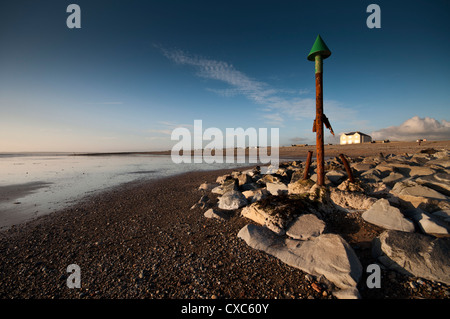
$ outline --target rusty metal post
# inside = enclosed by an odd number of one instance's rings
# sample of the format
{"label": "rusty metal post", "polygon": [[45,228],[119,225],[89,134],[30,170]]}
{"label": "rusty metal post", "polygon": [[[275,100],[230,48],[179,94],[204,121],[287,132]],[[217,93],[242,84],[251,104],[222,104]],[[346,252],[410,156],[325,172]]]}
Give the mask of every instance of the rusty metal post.
{"label": "rusty metal post", "polygon": [[307,58],[311,61],[315,61],[315,75],[316,97],[316,117],[314,123],[313,131],[316,132],[316,141],[317,163],[317,184],[323,187],[325,174],[324,169],[324,121],[323,123],[325,117],[323,111],[323,61],[331,55],[331,52],[319,35],[318,35],[314,44]]}
{"label": "rusty metal post", "polygon": [[306,163],[305,169],[303,177],[303,181],[304,180],[308,179],[309,175],[309,170],[311,162],[312,155],[313,153],[312,151],[308,151],[308,153]]}
{"label": "rusty metal post", "polygon": [[352,171],[350,166],[347,160],[344,155],[345,154],[340,154],[339,156],[341,159],[344,165],[346,171],[348,175],[348,178],[351,183],[355,183]]}
{"label": "rusty metal post", "polygon": [[322,56],[316,54],[315,58],[316,68],[315,78],[316,94],[316,117],[315,121],[316,125],[316,143],[317,165],[317,183],[320,187],[324,185],[324,179],[325,175],[324,170],[324,154],[323,117],[323,90],[322,61]]}

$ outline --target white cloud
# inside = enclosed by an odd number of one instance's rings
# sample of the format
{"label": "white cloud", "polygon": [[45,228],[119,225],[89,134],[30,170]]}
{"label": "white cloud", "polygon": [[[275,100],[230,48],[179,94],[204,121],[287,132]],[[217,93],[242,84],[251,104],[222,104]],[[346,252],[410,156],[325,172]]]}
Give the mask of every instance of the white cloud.
{"label": "white cloud", "polygon": [[[304,96],[311,93],[309,89],[292,90],[284,88],[276,89],[264,82],[253,79],[235,68],[232,64],[221,61],[214,60],[192,55],[180,50],[168,50],[160,46],[155,45],[167,58],[178,64],[193,66],[197,71],[197,76],[204,78],[223,82],[231,87],[223,89],[214,89],[208,88],[207,90],[225,97],[230,97],[238,95],[242,95],[257,104],[263,106],[258,110],[261,112],[260,117],[266,120],[266,124],[282,126],[285,119],[300,120],[309,119],[311,120],[315,118],[316,108],[316,103],[315,98],[309,98]],[[343,107],[339,102],[331,100],[324,100],[324,107],[328,116],[332,121],[341,120],[348,121],[355,118],[356,111]]]}
{"label": "white cloud", "polygon": [[266,121],[266,122],[271,125],[278,126],[283,126],[283,118],[278,114],[280,113],[277,113],[273,114],[265,114],[261,116],[268,121]]}
{"label": "white cloud", "polygon": [[116,102],[112,101],[110,102],[92,102],[86,103],[84,104],[91,105],[121,105],[124,103],[122,102]]}
{"label": "white cloud", "polygon": [[289,100],[279,94],[306,94],[309,90],[301,90],[296,92],[295,90],[277,89],[271,88],[267,83],[253,79],[235,68],[234,66],[226,62],[213,60],[191,55],[179,50],[170,51],[164,48],[157,46],[167,58],[178,64],[194,66],[197,70],[197,74],[199,77],[221,81],[229,85],[231,88],[221,89],[206,89],[210,91],[225,97],[231,97],[239,94],[243,95],[255,103],[264,106],[260,111],[265,112],[276,112],[273,114],[263,114],[262,117],[268,120],[267,123],[281,125],[284,121],[283,116],[294,117],[295,119],[308,118],[313,118],[315,113],[315,100],[297,98]]}
{"label": "white cloud", "polygon": [[439,121],[433,118],[428,117],[422,118],[418,116],[414,116],[398,126],[393,126],[372,132],[372,138],[378,140],[383,140],[385,139],[403,141],[413,141],[418,139],[439,140],[450,140],[450,122],[445,120]]}

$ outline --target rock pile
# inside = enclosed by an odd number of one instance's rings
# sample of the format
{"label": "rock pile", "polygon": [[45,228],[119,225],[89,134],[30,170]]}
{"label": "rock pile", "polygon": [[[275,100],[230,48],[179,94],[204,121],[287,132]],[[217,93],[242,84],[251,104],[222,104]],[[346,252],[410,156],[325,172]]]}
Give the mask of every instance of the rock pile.
{"label": "rock pile", "polygon": [[373,257],[384,267],[406,274],[450,284],[450,201],[450,151],[443,150],[435,152],[367,157],[349,159],[356,182],[350,184],[340,158],[333,158],[326,161],[326,186],[320,187],[314,183],[316,163],[310,165],[311,179],[302,180],[304,167],[300,161],[282,163],[276,173],[263,175],[259,167],[218,177],[215,184],[201,184],[200,189],[205,193],[210,192],[219,196],[217,203],[200,201],[204,208],[211,208],[204,216],[224,221],[235,212],[255,223],[245,226],[238,234],[250,247],[264,251],[289,265],[300,269],[314,276],[323,276],[334,285],[333,295],[338,298],[359,298],[358,284],[362,277],[363,269],[360,261],[352,248],[339,233],[328,232],[325,220],[334,213],[359,214],[364,222],[386,229],[372,241]]}

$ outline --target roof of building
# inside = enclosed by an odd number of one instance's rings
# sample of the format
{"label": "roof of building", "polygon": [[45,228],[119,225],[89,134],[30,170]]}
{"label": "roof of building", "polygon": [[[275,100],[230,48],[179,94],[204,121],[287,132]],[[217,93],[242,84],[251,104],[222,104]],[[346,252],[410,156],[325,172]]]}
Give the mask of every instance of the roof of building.
{"label": "roof of building", "polygon": [[367,136],[371,137],[370,136],[361,132],[357,131],[353,132],[345,133],[342,134],[349,136],[347,135],[353,135],[357,133],[363,136]]}

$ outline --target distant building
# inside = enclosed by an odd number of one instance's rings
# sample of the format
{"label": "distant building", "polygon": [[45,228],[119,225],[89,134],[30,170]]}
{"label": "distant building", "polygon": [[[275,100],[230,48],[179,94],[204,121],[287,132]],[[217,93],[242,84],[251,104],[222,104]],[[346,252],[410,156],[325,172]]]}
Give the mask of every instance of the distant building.
{"label": "distant building", "polygon": [[340,145],[351,144],[368,143],[372,142],[372,138],[368,135],[358,131],[357,132],[343,133],[340,138]]}

